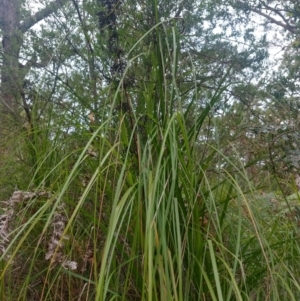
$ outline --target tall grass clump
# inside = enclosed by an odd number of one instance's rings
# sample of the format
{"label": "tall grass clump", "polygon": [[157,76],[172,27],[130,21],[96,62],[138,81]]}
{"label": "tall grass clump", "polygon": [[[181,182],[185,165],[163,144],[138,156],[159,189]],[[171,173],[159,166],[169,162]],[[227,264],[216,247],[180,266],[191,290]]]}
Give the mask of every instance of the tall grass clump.
{"label": "tall grass clump", "polygon": [[[75,131],[67,135],[63,131],[64,127],[50,120],[41,126],[33,125],[31,135],[24,138],[24,155],[31,164],[30,180],[3,202],[5,209],[0,218],[0,300],[166,300],[299,300],[299,228],[294,218],[297,214],[297,194],[292,201],[281,195],[261,195],[249,180],[241,162],[234,162],[223,154],[221,144],[210,142],[203,138],[210,112],[221,99],[223,91],[229,87],[226,76],[222,78],[203,108],[197,109],[200,96],[192,61],[188,77],[194,80],[184,100],[177,79],[180,50],[180,37],[174,19],[160,21],[157,16],[156,25],[143,35],[128,52],[128,62],[120,80],[112,83],[107,91],[108,109],[98,112],[99,122],[90,133],[74,122]],[[131,89],[126,77],[134,68],[142,68],[143,64],[151,67],[138,91]],[[146,52],[141,52],[147,40],[153,41]]]}

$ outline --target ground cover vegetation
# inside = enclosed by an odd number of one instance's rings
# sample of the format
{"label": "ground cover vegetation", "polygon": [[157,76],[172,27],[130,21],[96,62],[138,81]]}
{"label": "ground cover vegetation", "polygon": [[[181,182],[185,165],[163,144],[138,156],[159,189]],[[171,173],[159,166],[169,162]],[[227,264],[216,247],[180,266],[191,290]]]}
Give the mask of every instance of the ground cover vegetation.
{"label": "ground cover vegetation", "polygon": [[300,300],[299,264],[300,250],[299,102],[299,69],[300,7],[297,1],[175,0],[60,0],[52,1],[0,0],[1,59],[0,158],[0,300],[88,300],[273,300]]}

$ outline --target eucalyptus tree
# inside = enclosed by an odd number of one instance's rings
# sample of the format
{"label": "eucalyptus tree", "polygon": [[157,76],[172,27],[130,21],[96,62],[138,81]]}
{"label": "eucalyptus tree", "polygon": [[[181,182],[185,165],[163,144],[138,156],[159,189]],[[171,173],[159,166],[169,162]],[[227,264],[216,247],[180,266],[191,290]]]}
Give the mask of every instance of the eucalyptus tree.
{"label": "eucalyptus tree", "polygon": [[[26,52],[26,47],[30,34],[35,33],[33,27],[38,23],[59,10],[68,0],[61,0],[49,2],[34,13],[31,12],[32,9],[30,1],[16,0],[0,0],[0,26],[2,42],[1,61],[1,104],[9,113],[17,113],[19,105],[23,105],[29,115],[29,113],[24,97],[24,85],[25,77],[32,68],[39,68],[47,66],[51,58],[52,54],[43,50],[42,52],[35,51],[28,57],[22,57],[22,53]],[[43,49],[42,45],[36,48]]]}
{"label": "eucalyptus tree", "polygon": [[[0,4],[0,35],[2,40],[1,59],[1,84],[0,88],[1,136],[1,184],[4,194],[17,185],[19,187],[29,184],[22,172],[28,173],[28,169],[33,168],[41,156],[46,156],[54,135],[48,127],[55,124],[67,129],[65,120],[53,117],[64,113],[62,109],[68,106],[62,94],[57,94],[58,89],[59,77],[62,73],[62,69],[66,70],[70,63],[68,59],[76,54],[73,48],[66,47],[66,38],[74,32],[74,24],[66,24],[66,20],[72,21],[70,14],[74,14],[72,2],[68,1],[36,2],[34,6],[33,1],[10,1],[2,0]],[[47,114],[47,110],[56,107]],[[62,81],[66,81],[66,77],[62,77]]]}

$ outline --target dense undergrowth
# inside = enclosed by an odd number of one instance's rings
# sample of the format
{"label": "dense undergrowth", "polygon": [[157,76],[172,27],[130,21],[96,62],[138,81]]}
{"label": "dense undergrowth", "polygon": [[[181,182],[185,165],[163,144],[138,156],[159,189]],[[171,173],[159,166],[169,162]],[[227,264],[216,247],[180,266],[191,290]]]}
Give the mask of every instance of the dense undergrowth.
{"label": "dense undergrowth", "polygon": [[[299,226],[297,222],[297,194],[291,202],[283,193],[272,194],[264,187],[265,194],[257,183],[251,182],[241,160],[235,162],[222,152],[221,142],[203,139],[210,112],[221,98],[222,93],[230,84],[223,78],[203,109],[197,109],[197,81],[185,100],[180,97],[176,80],[179,51],[179,37],[173,19],[160,22],[140,39],[128,54],[129,60],[121,79],[107,87],[108,109],[98,113],[98,122],[87,131],[79,122],[73,124],[71,132],[65,134],[65,125],[57,120],[53,121],[50,106],[43,121],[34,123],[12,142],[8,140],[6,145],[19,145],[14,151],[4,153],[8,159],[2,162],[2,179],[3,211],[0,222],[1,255],[0,268],[0,300],[17,300],[234,300],[300,300],[299,275]],[[139,56],[145,57],[152,66],[141,91],[128,91],[124,83],[131,68],[142,61]],[[155,35],[155,42],[147,53],[137,53],[138,47],[150,35]],[[18,189],[7,185],[16,182]],[[195,76],[190,69],[191,77]]]}

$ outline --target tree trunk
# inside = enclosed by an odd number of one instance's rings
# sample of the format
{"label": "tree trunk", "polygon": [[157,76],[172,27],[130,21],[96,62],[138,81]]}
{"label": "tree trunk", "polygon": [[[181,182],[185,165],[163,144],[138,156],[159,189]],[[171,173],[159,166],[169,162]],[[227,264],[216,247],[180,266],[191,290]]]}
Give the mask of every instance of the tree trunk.
{"label": "tree trunk", "polygon": [[1,76],[1,103],[4,105],[5,109],[11,112],[15,112],[22,87],[23,84],[19,66],[19,54],[23,39],[23,35],[19,28],[20,26],[20,13],[21,5],[19,0],[1,0],[0,3],[1,11],[0,16],[1,20],[0,23],[2,34],[3,57],[2,61]]}
{"label": "tree trunk", "polygon": [[70,0],[56,0],[51,2],[43,9],[25,19],[21,20],[21,6],[22,0],[0,0],[0,27],[2,34],[2,44],[3,48],[2,55],[2,63],[0,75],[1,80],[0,95],[0,103],[2,106],[2,111],[13,113],[17,116],[18,110],[21,103],[22,105],[23,86],[25,77],[32,66],[39,65],[36,61],[35,56],[24,65],[19,62],[20,51],[23,44],[23,38],[25,33],[34,25],[56,11]]}

